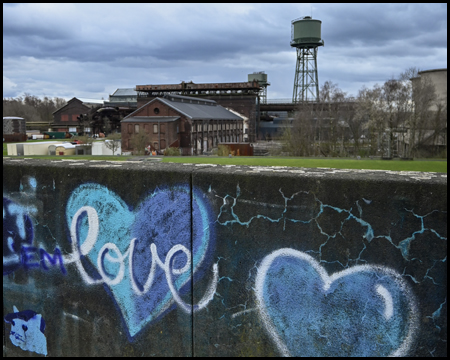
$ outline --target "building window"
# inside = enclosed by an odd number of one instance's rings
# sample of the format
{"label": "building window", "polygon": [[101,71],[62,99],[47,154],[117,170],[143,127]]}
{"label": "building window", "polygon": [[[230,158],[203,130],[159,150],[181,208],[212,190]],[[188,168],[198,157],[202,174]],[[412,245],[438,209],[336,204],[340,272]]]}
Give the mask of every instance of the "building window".
{"label": "building window", "polygon": [[69,127],[69,130],[67,131],[72,132],[76,132],[76,130],[77,132],[76,127]]}
{"label": "building window", "polygon": [[165,134],[165,124],[161,124],[160,127],[160,132],[161,134]]}
{"label": "building window", "polygon": [[153,133],[156,134],[158,133],[158,124],[154,124],[153,127]]}
{"label": "building window", "polygon": [[128,133],[131,134],[132,134],[132,130],[133,128],[132,124],[128,124]]}
{"label": "building window", "polygon": [[155,107],[157,108],[154,108],[154,112],[155,114],[159,114],[160,111],[159,108]]}
{"label": "building window", "polygon": [[77,120],[77,115],[76,114],[72,114],[71,116],[71,120],[76,122]]}
{"label": "building window", "polygon": [[135,124],[134,127],[134,129],[135,133],[139,133],[139,124]]}
{"label": "building window", "polygon": [[69,119],[69,118],[68,114],[61,114],[61,121],[68,121]]}

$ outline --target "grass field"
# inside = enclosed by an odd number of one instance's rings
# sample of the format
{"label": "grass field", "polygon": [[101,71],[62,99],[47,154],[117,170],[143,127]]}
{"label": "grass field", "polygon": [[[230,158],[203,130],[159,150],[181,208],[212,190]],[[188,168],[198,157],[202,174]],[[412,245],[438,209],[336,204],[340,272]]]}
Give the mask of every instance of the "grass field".
{"label": "grass field", "polygon": [[[32,156],[26,155],[28,156],[10,156],[11,159],[36,159],[59,160],[65,159],[76,160],[93,160],[114,161],[125,161],[132,158],[132,156],[121,156],[87,155],[78,155],[56,156]],[[5,154],[4,157],[8,157]]]}
{"label": "grass field", "polygon": [[162,162],[206,164],[207,163],[225,165],[239,165],[262,166],[289,166],[294,167],[317,168],[321,167],[326,168],[351,169],[364,169],[383,170],[406,171],[435,172],[447,173],[447,162],[445,159],[441,160],[413,160],[409,161],[395,160],[379,160],[363,159],[359,160],[353,159],[329,158],[297,158],[275,157],[216,157],[212,156],[210,157],[164,157]]}
{"label": "grass field", "polygon": [[[301,158],[279,157],[222,157],[212,156],[206,157],[185,156],[181,157],[164,157],[162,162],[204,164],[237,165],[262,166],[288,166],[295,167],[316,168],[361,169],[404,171],[435,172],[447,173],[447,159],[418,159],[410,161],[392,160],[372,160],[364,158],[360,160],[352,159],[330,158]],[[83,156],[25,156],[29,158],[52,159],[50,160],[61,159],[94,160],[121,161],[125,161],[134,157],[130,156]],[[4,142],[3,147],[3,156],[7,156],[6,145]],[[13,157],[16,158],[25,158],[23,157]]]}

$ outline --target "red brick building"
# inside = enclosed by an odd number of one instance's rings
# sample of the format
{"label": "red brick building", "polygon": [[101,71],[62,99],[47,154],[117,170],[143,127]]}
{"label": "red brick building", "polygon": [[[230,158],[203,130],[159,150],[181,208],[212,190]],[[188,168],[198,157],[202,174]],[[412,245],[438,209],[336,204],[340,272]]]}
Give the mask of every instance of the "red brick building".
{"label": "red brick building", "polygon": [[52,128],[54,131],[65,132],[78,132],[79,124],[77,117],[81,114],[87,113],[90,109],[88,106],[84,105],[82,101],[74,97],[66,103],[68,104],[53,112],[53,121]]}
{"label": "red brick building", "polygon": [[170,94],[166,94],[162,97],[155,98],[124,118],[121,122],[122,146],[122,151],[132,151],[131,139],[134,134],[144,131],[148,136],[148,145],[154,150],[163,150],[169,147],[179,147],[183,155],[200,154],[215,147],[221,142],[243,142],[243,119],[211,100]]}

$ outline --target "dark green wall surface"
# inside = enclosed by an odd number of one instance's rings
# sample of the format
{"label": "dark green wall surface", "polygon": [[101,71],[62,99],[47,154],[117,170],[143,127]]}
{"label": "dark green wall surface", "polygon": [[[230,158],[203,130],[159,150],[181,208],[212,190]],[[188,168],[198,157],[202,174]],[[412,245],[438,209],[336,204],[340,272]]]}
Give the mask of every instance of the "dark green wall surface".
{"label": "dark green wall surface", "polygon": [[290,356],[447,356],[447,174],[407,172],[236,166],[161,164],[149,161],[108,162],[104,161],[64,161],[3,159],[3,280],[4,356]]}

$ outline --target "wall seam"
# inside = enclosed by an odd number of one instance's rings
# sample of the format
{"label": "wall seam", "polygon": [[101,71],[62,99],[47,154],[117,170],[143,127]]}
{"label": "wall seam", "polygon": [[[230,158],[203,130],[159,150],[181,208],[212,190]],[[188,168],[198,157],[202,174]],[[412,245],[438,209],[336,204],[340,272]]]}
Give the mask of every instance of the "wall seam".
{"label": "wall seam", "polygon": [[194,274],[193,243],[193,195],[194,197],[193,190],[193,172],[191,170],[189,180],[190,178],[190,235],[190,239],[191,239],[190,243],[191,265],[191,279],[190,283],[191,291],[191,356],[194,357]]}

